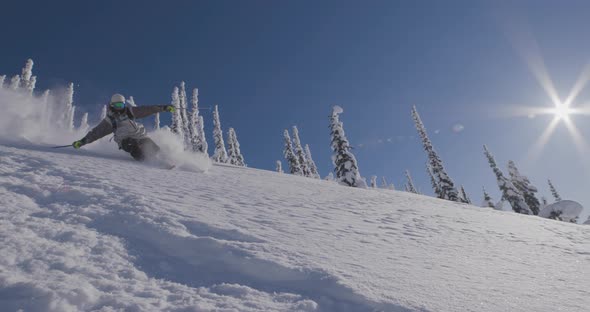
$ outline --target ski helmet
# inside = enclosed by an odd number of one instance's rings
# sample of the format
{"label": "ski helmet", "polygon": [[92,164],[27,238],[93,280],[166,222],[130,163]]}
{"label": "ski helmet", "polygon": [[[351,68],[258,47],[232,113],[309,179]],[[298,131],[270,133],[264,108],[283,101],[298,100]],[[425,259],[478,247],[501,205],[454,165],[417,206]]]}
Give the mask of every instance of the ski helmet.
{"label": "ski helmet", "polygon": [[120,111],[124,109],[125,107],[125,98],[123,95],[119,94],[113,94],[109,103],[110,109],[114,111]]}

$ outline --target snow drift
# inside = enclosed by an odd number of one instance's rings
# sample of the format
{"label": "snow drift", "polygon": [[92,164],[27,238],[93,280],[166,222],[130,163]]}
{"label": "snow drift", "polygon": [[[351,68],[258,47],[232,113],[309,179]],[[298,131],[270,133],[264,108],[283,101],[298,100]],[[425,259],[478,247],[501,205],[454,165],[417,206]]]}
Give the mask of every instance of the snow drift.
{"label": "snow drift", "polygon": [[330,182],[246,168],[214,165],[207,173],[178,170],[164,170],[129,161],[107,158],[72,150],[52,150],[41,147],[8,147],[0,146],[0,311],[51,311],[557,311],[587,311],[590,301],[590,233],[587,226],[475,207],[397,191],[349,188]]}

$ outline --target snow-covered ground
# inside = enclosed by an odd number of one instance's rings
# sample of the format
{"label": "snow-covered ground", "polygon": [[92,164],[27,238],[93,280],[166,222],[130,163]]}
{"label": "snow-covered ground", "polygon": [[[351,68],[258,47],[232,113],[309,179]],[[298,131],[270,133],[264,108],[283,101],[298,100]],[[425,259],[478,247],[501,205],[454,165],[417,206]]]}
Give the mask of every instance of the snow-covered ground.
{"label": "snow-covered ground", "polygon": [[345,187],[329,182],[252,169],[209,165],[203,161],[171,170],[167,170],[134,162],[123,155],[103,155],[87,150],[57,150],[29,145],[3,144],[0,148],[0,311],[203,311],[588,311],[590,307],[590,226],[580,225],[453,203],[423,196],[388,190],[364,190]]}

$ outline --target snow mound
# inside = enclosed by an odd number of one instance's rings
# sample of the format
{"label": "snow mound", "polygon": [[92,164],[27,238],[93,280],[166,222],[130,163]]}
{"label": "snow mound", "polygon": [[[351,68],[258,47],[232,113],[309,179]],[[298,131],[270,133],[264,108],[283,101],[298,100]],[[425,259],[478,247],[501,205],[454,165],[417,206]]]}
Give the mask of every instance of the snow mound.
{"label": "snow mound", "polygon": [[564,200],[548,205],[542,209],[539,213],[539,217],[549,218],[561,220],[568,222],[576,222],[580,214],[584,209],[582,205],[577,202],[570,200]]}

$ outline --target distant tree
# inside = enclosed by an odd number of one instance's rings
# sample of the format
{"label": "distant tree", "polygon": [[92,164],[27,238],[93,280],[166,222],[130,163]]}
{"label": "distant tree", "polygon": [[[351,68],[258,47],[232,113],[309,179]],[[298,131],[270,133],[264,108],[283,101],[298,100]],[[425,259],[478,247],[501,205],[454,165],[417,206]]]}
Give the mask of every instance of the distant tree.
{"label": "distant tree", "polygon": [[331,138],[331,145],[333,152],[332,160],[335,167],[336,179],[339,183],[354,187],[366,187],[366,182],[361,177],[356,158],[351,151],[351,147],[344,132],[343,124],[339,119],[339,114],[343,113],[343,109],[338,106],[334,106],[333,109],[330,120]]}
{"label": "distant tree", "polygon": [[382,180],[380,187],[386,189],[388,186],[388,184],[386,179],[383,175]]}
{"label": "distant tree", "polygon": [[334,177],[333,173],[331,171],[324,179],[324,180],[329,181],[333,181],[335,180]]}
{"label": "distant tree", "polygon": [[548,202],[545,196],[542,196],[541,198],[542,208],[543,208],[548,205]]}
{"label": "distant tree", "polygon": [[0,89],[4,87],[4,82],[6,78],[6,75],[0,75]]}
{"label": "distant tree", "polygon": [[443,198],[444,196],[438,184],[438,182],[435,177],[432,171],[432,168],[428,162],[427,162],[426,166],[427,172],[429,176],[433,190],[437,198]]}
{"label": "distant tree", "polygon": [[199,115],[198,96],[198,89],[194,88],[192,95],[192,110],[190,119],[191,131],[191,140],[194,152],[207,153],[208,146],[207,142],[205,138],[203,117]]}
{"label": "distant tree", "polygon": [[171,132],[179,136],[182,142],[184,142],[184,137],[185,135],[183,129],[182,117],[181,116],[180,96],[179,94],[180,92],[178,87],[174,87],[172,94],[172,100],[171,105],[175,107],[175,111],[172,114]]}
{"label": "distant tree", "polygon": [[557,191],[552,182],[549,178],[548,181],[548,182],[550,189],[551,192],[556,201],[561,201],[562,199],[560,195]]}
{"label": "distant tree", "polygon": [[372,188],[377,188],[377,176],[373,175],[372,177],[371,175],[370,186]]}
{"label": "distant tree", "polygon": [[534,215],[538,215],[540,210],[540,203],[535,194],[539,191],[535,186],[534,187],[526,176],[521,175],[514,162],[511,159],[508,163],[508,169],[511,181],[516,188],[522,193],[525,200]]}
{"label": "distant tree", "polygon": [[9,88],[15,91],[19,89],[20,85],[20,79],[21,79],[19,75],[16,75],[12,77]]}
{"label": "distant tree", "polygon": [[584,224],[589,225],[590,225],[590,215],[587,220]]}
{"label": "distant tree", "polygon": [[284,131],[284,156],[286,160],[289,165],[290,171],[291,174],[303,176],[303,172],[300,165],[299,160],[295,153],[293,149],[292,142],[289,133],[286,128]]}
{"label": "distant tree", "polygon": [[283,169],[282,168],[282,162],[279,160],[277,160],[276,163],[276,171],[279,173],[284,173]]}
{"label": "distant tree", "polygon": [[482,188],[483,190],[484,197],[482,205],[482,207],[488,207],[496,209],[494,208],[496,208],[491,197],[484,188]]}
{"label": "distant tree", "polygon": [[36,81],[36,76],[32,75],[33,64],[34,64],[32,59],[28,59],[26,63],[24,68],[22,69],[22,73],[19,80],[20,86],[21,89],[25,90],[30,94],[32,94],[35,87]]}
{"label": "distant tree", "polygon": [[414,184],[413,180],[409,171],[410,170],[406,170],[405,173],[405,174],[407,181],[406,183],[407,189],[409,192],[417,194],[420,194],[416,188]]}
{"label": "distant tree", "polygon": [[240,145],[238,141],[236,132],[233,128],[229,128],[228,133],[228,151],[229,163],[233,165],[245,167],[246,165],[244,161],[243,155],[241,154]]}
{"label": "distant tree", "polygon": [[460,186],[461,196],[462,198],[464,203],[470,204],[472,203],[470,199],[466,193],[465,189],[464,189],[463,185]]}
{"label": "distant tree", "polygon": [[304,150],[301,143],[297,126],[293,126],[292,128],[293,136],[292,143],[293,147],[293,151],[298,159],[301,169],[303,173],[303,176],[310,177],[311,177],[311,173],[307,163],[307,158]]}
{"label": "distant tree", "polygon": [[160,114],[158,113],[156,113],[154,119],[154,128],[155,130],[159,130],[161,126],[159,125],[161,124],[160,119]]}
{"label": "distant tree", "polygon": [[415,106],[412,107],[412,116],[419,134],[422,140],[423,146],[428,156],[430,166],[431,166],[433,175],[437,178],[437,183],[440,189],[441,194],[441,198],[453,201],[461,202],[462,201],[452,180],[445,171],[442,161],[434,149],[430,140],[428,137],[424,124],[423,124]]}
{"label": "distant tree", "polygon": [[87,112],[83,114],[80,124],[79,129],[79,131],[83,133],[87,132],[89,128],[88,119],[88,114]]}
{"label": "distant tree", "polygon": [[312,157],[311,151],[310,150],[309,145],[305,144],[305,151],[307,166],[311,177],[316,179],[320,179],[320,175],[319,174],[318,169]]}
{"label": "distant tree", "polygon": [[105,104],[102,108],[100,118],[101,121],[107,117],[107,107]]}
{"label": "distant tree", "polygon": [[137,106],[134,100],[133,96],[129,96],[129,97],[126,101],[131,107],[135,107]]}
{"label": "distant tree", "polygon": [[213,134],[215,146],[215,150],[213,156],[213,161],[221,163],[228,163],[228,158],[223,137],[223,134],[221,126],[219,112],[216,104],[213,112],[213,121],[214,127]]}
{"label": "distant tree", "polygon": [[493,156],[489,151],[486,145],[484,145],[484,152],[495,175],[496,175],[497,181],[499,187],[502,192],[502,199],[508,201],[511,205],[513,210],[518,213],[527,214],[532,214],[532,211],[531,211],[519,190],[506,178],[498,167]]}
{"label": "distant tree", "polygon": [[74,85],[73,83],[70,83],[66,89],[64,102],[65,108],[64,124],[66,130],[73,131],[74,129],[74,124],[75,106],[73,105]]}
{"label": "distant tree", "polygon": [[193,148],[191,140],[193,138],[193,134],[191,132],[187,110],[187,96],[185,88],[185,83],[183,80],[180,84],[179,94],[180,116],[182,124],[182,128],[184,135],[184,141],[185,149],[189,150]]}

